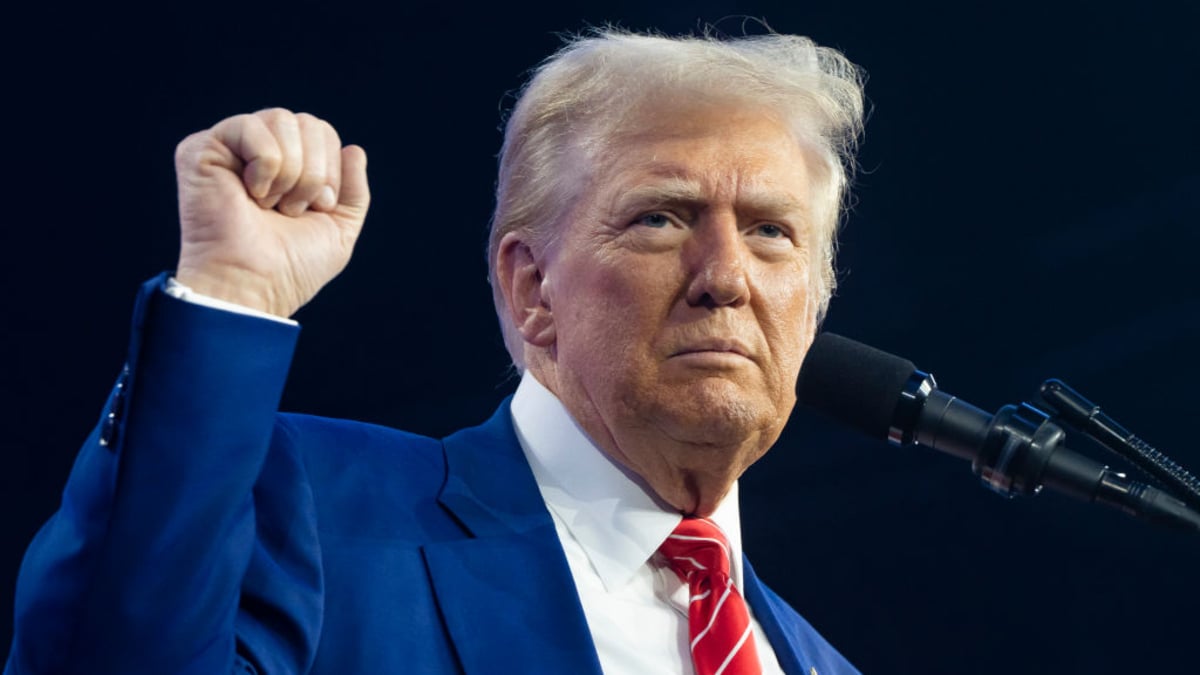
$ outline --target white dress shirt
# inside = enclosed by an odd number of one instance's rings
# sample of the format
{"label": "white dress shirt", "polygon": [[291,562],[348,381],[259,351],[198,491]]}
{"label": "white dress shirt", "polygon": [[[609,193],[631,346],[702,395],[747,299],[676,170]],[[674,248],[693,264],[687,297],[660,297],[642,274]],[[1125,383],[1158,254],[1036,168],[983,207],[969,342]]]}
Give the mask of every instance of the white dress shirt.
{"label": "white dress shirt", "polygon": [[[605,675],[695,674],[689,648],[687,609],[689,602],[687,586],[670,569],[654,563],[655,553],[683,517],[660,501],[643,481],[608,458],[579,428],[559,400],[534,377],[525,372],[511,405],[514,427],[561,541]],[[742,593],[742,552],[736,483],[711,518],[724,532],[730,544],[732,579]],[[782,674],[782,670],[757,620],[750,614],[764,675]]]}

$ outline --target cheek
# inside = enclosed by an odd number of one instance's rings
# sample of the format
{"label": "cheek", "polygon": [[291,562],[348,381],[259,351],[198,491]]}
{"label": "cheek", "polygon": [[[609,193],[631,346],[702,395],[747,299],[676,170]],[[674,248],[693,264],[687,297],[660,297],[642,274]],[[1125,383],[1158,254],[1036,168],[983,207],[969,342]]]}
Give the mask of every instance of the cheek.
{"label": "cheek", "polygon": [[809,275],[802,272],[789,279],[779,279],[772,285],[764,286],[764,333],[770,344],[780,376],[794,380],[813,337],[815,318],[816,303],[808,283]]}
{"label": "cheek", "polygon": [[655,311],[653,275],[647,273],[647,267],[630,260],[617,261],[597,260],[593,258],[585,264],[577,263],[563,267],[567,272],[562,279],[552,305],[555,318],[559,352],[564,358],[591,363],[601,368],[618,369],[620,360],[637,358],[637,345],[647,345],[653,337]]}

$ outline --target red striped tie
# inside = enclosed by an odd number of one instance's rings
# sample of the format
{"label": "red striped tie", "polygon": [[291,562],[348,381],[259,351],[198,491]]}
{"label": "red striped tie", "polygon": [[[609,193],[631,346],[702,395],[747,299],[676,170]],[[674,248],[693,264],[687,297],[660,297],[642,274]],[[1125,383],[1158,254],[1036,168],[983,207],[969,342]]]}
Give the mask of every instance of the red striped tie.
{"label": "red striped tie", "polygon": [[659,549],[665,561],[689,587],[689,631],[691,638],[691,651],[697,675],[761,675],[761,666],[758,659],[747,606],[731,580],[729,547],[721,530],[710,520],[699,518],[685,518]]}

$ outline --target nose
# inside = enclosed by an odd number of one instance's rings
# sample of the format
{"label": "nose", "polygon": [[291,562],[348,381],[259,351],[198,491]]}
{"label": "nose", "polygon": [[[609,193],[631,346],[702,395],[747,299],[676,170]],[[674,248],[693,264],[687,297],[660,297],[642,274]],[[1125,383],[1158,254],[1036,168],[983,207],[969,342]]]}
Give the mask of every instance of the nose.
{"label": "nose", "polygon": [[691,277],[686,298],[690,305],[713,308],[727,306],[739,306],[748,301],[750,292],[747,276],[747,249],[735,218],[731,216],[715,218],[696,227],[686,249]]}

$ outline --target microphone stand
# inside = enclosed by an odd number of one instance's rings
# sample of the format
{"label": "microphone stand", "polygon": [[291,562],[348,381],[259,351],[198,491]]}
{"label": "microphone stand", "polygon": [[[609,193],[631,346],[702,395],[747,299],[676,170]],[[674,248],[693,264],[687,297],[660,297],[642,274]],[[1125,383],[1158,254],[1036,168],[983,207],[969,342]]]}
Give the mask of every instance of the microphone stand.
{"label": "microphone stand", "polygon": [[1037,396],[1057,417],[1131,463],[1155,479],[1175,496],[1194,510],[1200,510],[1200,481],[1185,469],[1127,430],[1110,417],[1102,412],[1101,408],[1058,379],[1049,379],[1042,384]]}
{"label": "microphone stand", "polygon": [[[1177,529],[1200,533],[1200,510],[1163,490],[1135,480],[1064,446],[1066,432],[1051,416],[1029,403],[1003,406],[994,416],[938,389],[931,375],[915,369],[906,382],[894,413],[888,440],[897,445],[921,444],[971,461],[973,470],[989,489],[1008,497],[1039,494],[1044,486],[1085,501],[1108,505],[1149,521]],[[1168,486],[1196,484],[1194,477],[1160,454],[1157,462],[1144,458],[1138,464],[1153,463]],[[1103,421],[1103,428],[1121,430],[1097,439],[1103,444],[1114,436],[1138,440],[1115,424],[1092,413],[1088,419],[1101,421],[1080,425],[1082,433],[1094,437],[1096,425]],[[1047,388],[1055,412],[1067,406],[1069,388],[1061,384]],[[1074,408],[1099,410],[1091,405],[1077,405],[1061,417],[1070,426],[1080,419]],[[1200,494],[1182,490],[1178,493],[1195,500]],[[1087,400],[1075,393],[1078,402]]]}
{"label": "microphone stand", "polygon": [[1200,533],[1200,514],[1167,492],[1138,481],[1065,447],[1065,431],[1050,416],[1028,403],[1017,406],[1007,405],[998,410],[980,452],[973,462],[973,468],[987,486],[1002,494],[1037,494],[1044,486],[1082,500],[1108,505],[1135,516],[1170,527]]}

